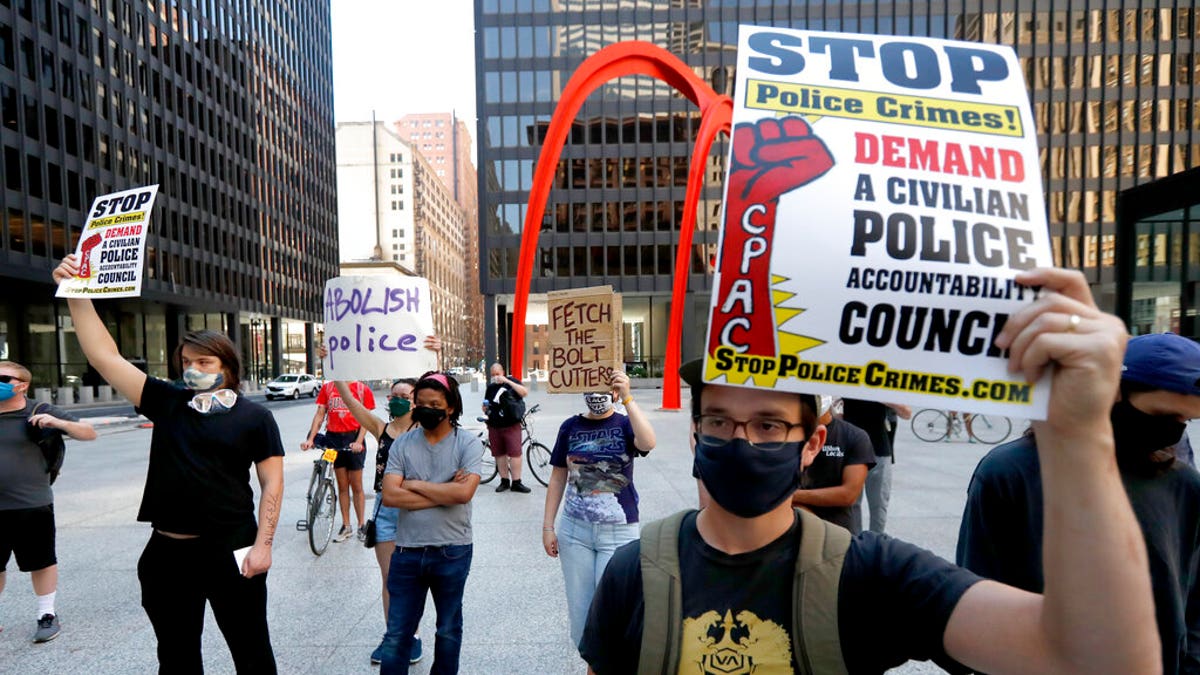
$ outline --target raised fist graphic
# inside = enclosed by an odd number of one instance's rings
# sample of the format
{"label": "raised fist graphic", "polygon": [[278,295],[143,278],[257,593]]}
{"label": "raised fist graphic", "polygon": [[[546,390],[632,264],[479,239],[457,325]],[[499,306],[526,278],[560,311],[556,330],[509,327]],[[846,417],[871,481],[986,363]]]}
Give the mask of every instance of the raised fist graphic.
{"label": "raised fist graphic", "polygon": [[816,180],[834,165],[834,159],[823,142],[813,134],[810,125],[798,116],[779,119],[769,118],[739,125],[734,129],[732,163],[729,168],[718,295],[721,300],[713,312],[709,354],[724,343],[742,354],[776,357],[776,329],[770,291],[770,261],[779,196]]}
{"label": "raised fist graphic", "polygon": [[78,277],[83,278],[89,278],[91,275],[91,252],[101,243],[102,237],[98,232],[83,240],[80,250],[80,264]]}

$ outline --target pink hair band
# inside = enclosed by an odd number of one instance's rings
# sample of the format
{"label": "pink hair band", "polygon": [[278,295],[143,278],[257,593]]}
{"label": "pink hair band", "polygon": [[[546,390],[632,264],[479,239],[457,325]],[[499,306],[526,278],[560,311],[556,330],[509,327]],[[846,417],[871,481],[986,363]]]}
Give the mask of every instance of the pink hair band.
{"label": "pink hair band", "polygon": [[449,392],[450,388],[447,377],[441,373],[434,373],[421,378],[424,380],[433,380],[439,383]]}

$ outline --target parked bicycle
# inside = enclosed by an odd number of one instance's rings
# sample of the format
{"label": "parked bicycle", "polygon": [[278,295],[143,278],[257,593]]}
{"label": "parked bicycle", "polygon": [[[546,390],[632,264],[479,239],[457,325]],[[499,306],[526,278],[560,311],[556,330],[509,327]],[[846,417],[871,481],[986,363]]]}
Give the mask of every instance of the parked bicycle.
{"label": "parked bicycle", "polygon": [[[319,556],[324,553],[332,539],[337,505],[337,491],[334,470],[334,464],[339,451],[333,448],[324,448],[319,458],[314,460],[307,495],[306,519],[297,521],[296,530],[307,531],[310,548],[315,555]],[[313,439],[319,449],[325,444],[323,435],[319,435]]]}
{"label": "parked bicycle", "polygon": [[922,409],[913,416],[911,423],[914,434],[920,439],[927,442],[936,442],[947,440],[952,436],[962,437],[965,433],[968,438],[983,444],[996,445],[1008,438],[1012,430],[1012,422],[1004,416],[964,413],[960,414],[955,411],[944,411],[933,409]]}
{"label": "parked bicycle", "polygon": [[[541,404],[535,404],[527,410],[521,421],[523,434],[522,447],[525,464],[536,480],[543,486],[547,486],[552,467],[550,465],[550,449],[533,438],[531,416],[539,411]],[[494,458],[491,453],[486,427],[478,433],[484,448],[481,467],[481,483],[487,484],[494,479],[498,472]],[[477,421],[486,423],[487,417],[476,417]]]}

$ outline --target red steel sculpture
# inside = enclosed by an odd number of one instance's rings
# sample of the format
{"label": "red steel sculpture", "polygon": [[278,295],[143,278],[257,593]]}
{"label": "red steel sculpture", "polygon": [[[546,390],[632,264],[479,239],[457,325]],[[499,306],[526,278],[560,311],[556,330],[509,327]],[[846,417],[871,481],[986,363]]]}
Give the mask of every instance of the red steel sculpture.
{"label": "red steel sculpture", "polygon": [[701,124],[691,157],[679,240],[677,250],[665,361],[662,408],[672,410],[681,408],[681,388],[679,374],[682,326],[698,200],[704,184],[705,164],[715,137],[722,131],[729,135],[733,105],[729,96],[719,95],[679,59],[669,52],[651,43],[632,41],[609,45],[584,61],[566,84],[547,131],[534,173],[522,235],[516,282],[509,372],[522,373],[527,306],[540,227],[559,158],[568,133],[584,101],[593,91],[611,80],[628,75],[648,75],[669,84],[701,109]]}

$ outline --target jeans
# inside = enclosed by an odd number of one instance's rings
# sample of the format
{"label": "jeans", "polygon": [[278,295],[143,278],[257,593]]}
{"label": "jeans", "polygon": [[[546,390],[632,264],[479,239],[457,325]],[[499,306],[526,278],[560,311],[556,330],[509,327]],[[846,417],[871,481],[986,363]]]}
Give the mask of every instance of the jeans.
{"label": "jeans", "polygon": [[890,499],[893,465],[891,456],[877,458],[876,464],[868,473],[865,488],[859,499],[859,505],[865,496],[869,504],[870,515],[868,529],[873,532],[884,533],[887,519],[888,504]]}
{"label": "jeans", "polygon": [[217,624],[225,638],[238,673],[276,673],[276,666],[268,633],[266,572],[248,579],[241,575],[231,549],[203,538],[176,540],[154,532],[138,562],[138,577],[141,585],[142,603],[156,633],[159,673],[203,673],[201,643],[206,601],[211,605]]}
{"label": "jeans", "polygon": [[391,560],[387,584],[390,600],[381,670],[382,675],[406,675],[409,670],[409,658],[413,638],[423,613],[427,593],[432,594],[436,612],[436,635],[431,675],[458,673],[462,639],[463,618],[462,602],[473,553],[473,544],[439,546],[397,547]]}
{"label": "jeans", "polygon": [[637,523],[621,524],[591,523],[563,515],[558,524],[558,535],[559,557],[563,571],[572,642],[577,646],[580,642],[595,589],[605,568],[617,548],[639,536],[639,527]]}

